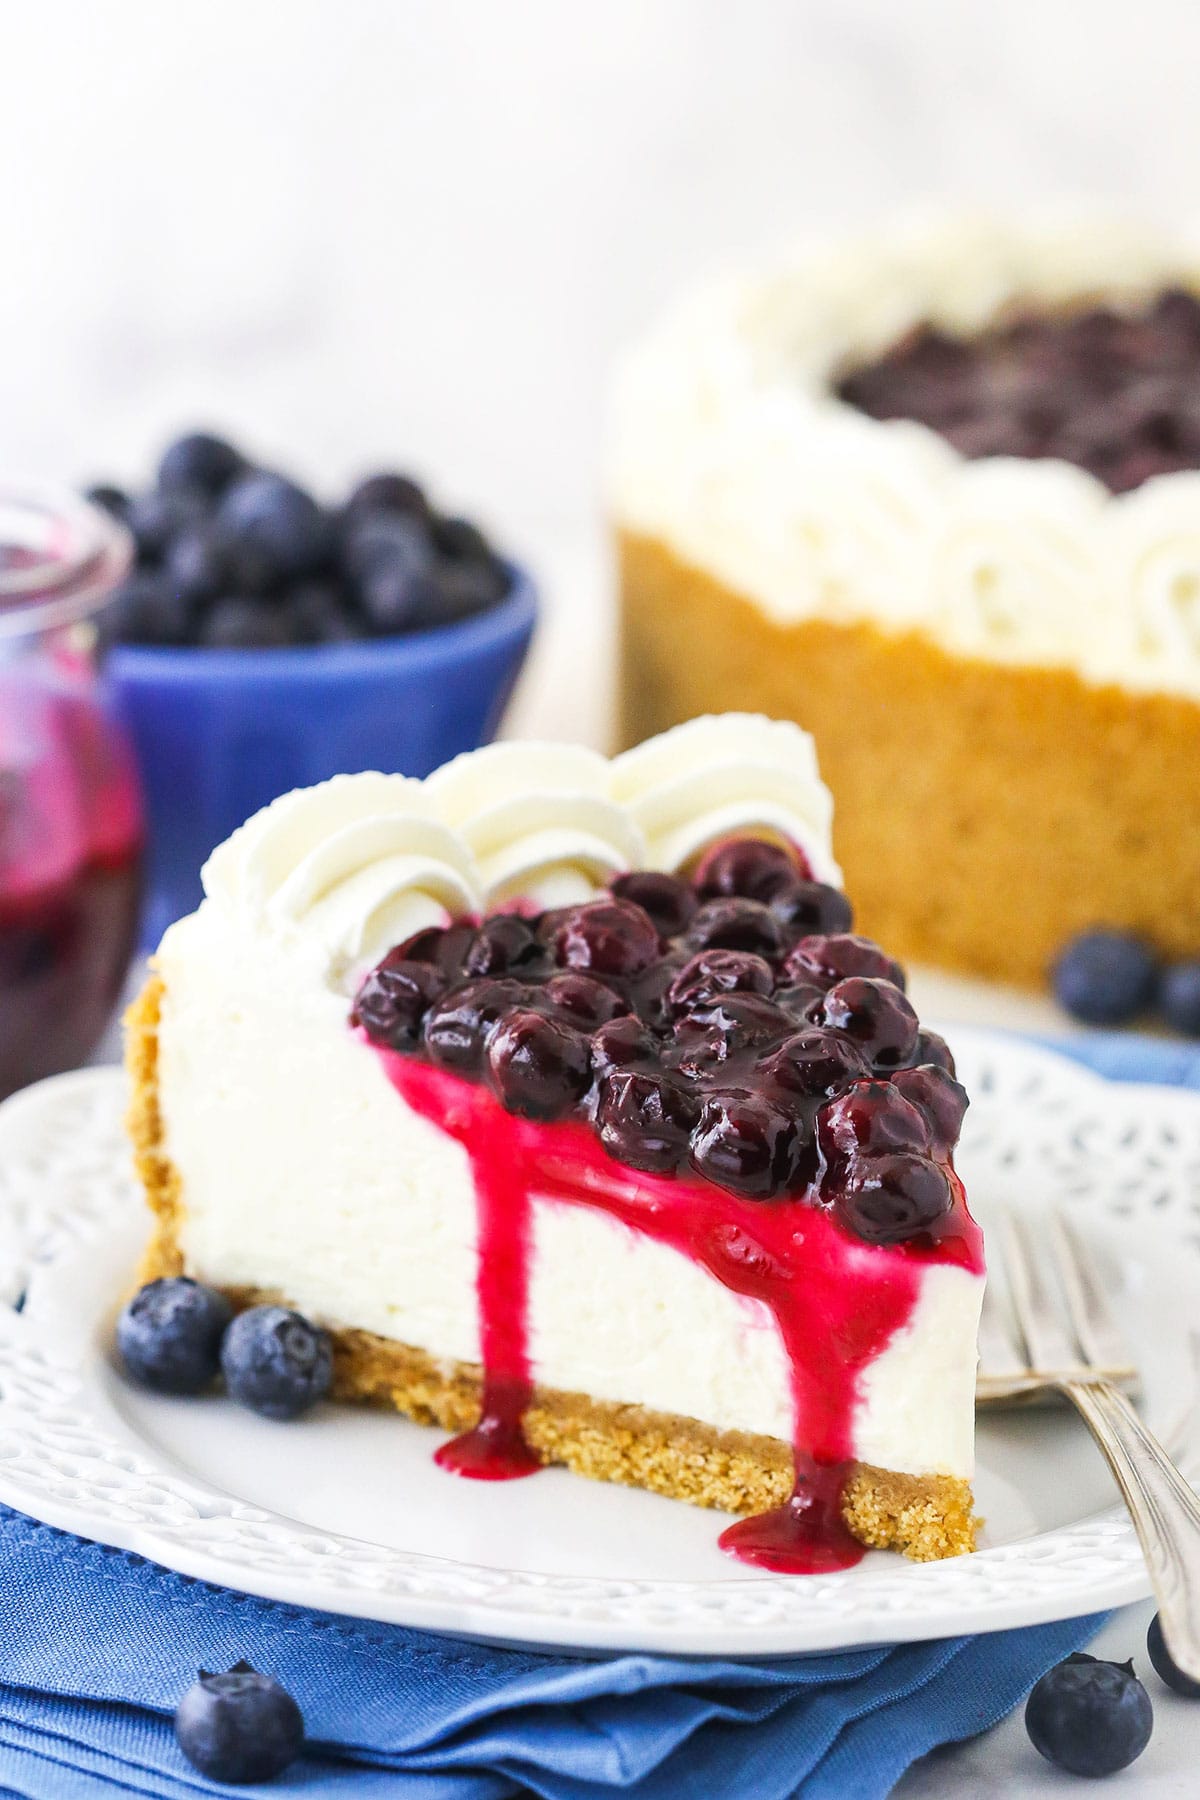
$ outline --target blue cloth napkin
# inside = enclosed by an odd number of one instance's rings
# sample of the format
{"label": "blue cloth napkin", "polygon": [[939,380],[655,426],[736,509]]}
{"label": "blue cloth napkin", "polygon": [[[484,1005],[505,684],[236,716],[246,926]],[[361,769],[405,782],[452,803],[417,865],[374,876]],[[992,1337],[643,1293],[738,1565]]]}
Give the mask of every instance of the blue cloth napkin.
{"label": "blue cloth napkin", "polygon": [[[693,1661],[636,1655],[599,1659],[501,1649],[290,1608],[189,1580],[132,1555],[90,1544],[0,1507],[0,1800],[111,1800],[115,1794],[185,1800],[212,1793],[314,1796],[312,1800],[501,1800],[528,1793],[550,1800],[594,1800],[610,1792],[651,1800],[718,1794],[729,1800],[883,1800],[908,1766],[930,1749],[974,1735],[1005,1716],[1046,1668],[1094,1636],[1102,1618],[1078,1619],[1040,1628],[770,1662]],[[225,1669],[242,1657],[281,1680],[303,1706],[311,1751],[278,1782],[262,1788],[220,1788],[196,1775],[175,1745],[170,1715],[198,1668]],[[1113,1079],[1156,1080],[1200,1088],[1200,1053],[1146,1039],[1095,1037],[1059,1046]]]}

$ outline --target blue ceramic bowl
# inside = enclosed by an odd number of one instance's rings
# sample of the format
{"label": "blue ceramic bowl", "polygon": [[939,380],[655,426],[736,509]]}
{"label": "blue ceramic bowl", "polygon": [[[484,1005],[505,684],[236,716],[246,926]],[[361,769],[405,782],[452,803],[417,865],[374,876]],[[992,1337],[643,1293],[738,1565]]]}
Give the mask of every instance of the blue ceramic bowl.
{"label": "blue ceramic bowl", "polygon": [[200,868],[210,851],[256,810],[283,792],[342,773],[373,769],[423,777],[446,760],[493,738],[532,638],[538,606],[529,575],[513,567],[513,590],[502,604],[472,620],[407,637],[297,649],[213,650],[118,646],[107,657],[106,673],[118,709],[134,739],[142,774],[148,827],[147,890],[142,941],[153,945],[171,921],[194,909],[201,897]]}

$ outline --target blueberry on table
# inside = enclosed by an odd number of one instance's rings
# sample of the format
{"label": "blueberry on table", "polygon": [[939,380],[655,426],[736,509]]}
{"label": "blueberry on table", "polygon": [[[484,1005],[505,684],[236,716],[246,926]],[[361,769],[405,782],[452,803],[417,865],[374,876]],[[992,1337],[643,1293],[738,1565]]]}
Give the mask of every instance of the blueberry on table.
{"label": "blueberry on table", "polygon": [[1159,1005],[1165,1020],[1173,1029],[1189,1037],[1200,1037],[1200,961],[1192,960],[1172,964],[1162,974],[1158,992]]}
{"label": "blueberry on table", "polygon": [[217,497],[245,467],[244,460],[238,451],[224,439],[206,432],[194,432],[178,438],[166,449],[159,463],[157,483],[160,492],[193,491]]}
{"label": "blueberry on table", "polygon": [[1075,1653],[1051,1669],[1032,1689],[1026,1705],[1025,1724],[1034,1747],[1051,1763],[1076,1775],[1099,1777],[1117,1772],[1134,1762],[1149,1742],[1153,1727],[1153,1710],[1149,1696],[1131,1666],[1100,1661],[1084,1653]]}
{"label": "blueberry on table", "polygon": [[328,1392],[332,1377],[332,1359],[329,1335],[293,1311],[273,1304],[253,1307],[239,1314],[226,1331],[221,1351],[221,1367],[229,1393],[236,1401],[272,1420],[290,1420],[310,1408]]}
{"label": "blueberry on table", "polygon": [[212,1383],[219,1369],[222,1339],[233,1313],[223,1295],[186,1277],[160,1278],[142,1287],[119,1313],[116,1330],[117,1347],[126,1370],[143,1385],[162,1393],[197,1394]]}
{"label": "blueberry on table", "polygon": [[299,1756],[304,1740],[304,1720],[296,1701],[278,1682],[241,1661],[226,1673],[201,1672],[197,1681],[186,1691],[175,1713],[175,1735],[185,1757],[203,1775],[222,1784],[239,1785],[269,1781],[283,1772]]}
{"label": "blueberry on table", "polygon": [[330,549],[331,535],[327,517],[309,493],[280,475],[260,471],[238,477],[226,491],[217,508],[215,525],[232,581],[246,593],[260,594],[292,577],[307,574],[318,566]]}
{"label": "blueberry on table", "polygon": [[1158,971],[1153,953],[1143,940],[1132,933],[1110,930],[1093,930],[1075,937],[1062,952],[1051,970],[1055,994],[1063,1008],[1081,1021],[1099,1025],[1119,1025],[1129,1021],[1151,1003]]}
{"label": "blueberry on table", "polygon": [[1174,1662],[1164,1639],[1159,1615],[1155,1614],[1147,1633],[1147,1649],[1153,1666],[1162,1681],[1177,1694],[1189,1698],[1200,1698],[1200,1683],[1183,1673]]}

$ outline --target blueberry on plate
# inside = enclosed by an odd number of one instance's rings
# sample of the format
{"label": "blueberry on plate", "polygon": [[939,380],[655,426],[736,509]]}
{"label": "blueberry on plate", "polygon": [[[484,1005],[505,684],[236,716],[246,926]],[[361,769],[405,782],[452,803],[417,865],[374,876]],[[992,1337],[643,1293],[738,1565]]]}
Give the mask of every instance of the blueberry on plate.
{"label": "blueberry on plate", "polygon": [[1159,1615],[1155,1614],[1147,1633],[1147,1649],[1153,1666],[1162,1681],[1177,1694],[1189,1698],[1200,1698],[1200,1681],[1193,1680],[1176,1666],[1164,1639]]}
{"label": "blueberry on plate", "polygon": [[226,1673],[201,1672],[197,1681],[185,1692],[176,1711],[174,1722],[176,1737],[184,1756],[199,1772],[213,1781],[234,1785],[267,1782],[282,1773],[299,1756],[304,1740],[304,1721],[297,1702],[278,1682],[241,1661]]}
{"label": "blueberry on plate", "polygon": [[1159,1004],[1165,1020],[1175,1030],[1189,1037],[1200,1037],[1200,961],[1191,960],[1173,964],[1162,973],[1158,993]]}
{"label": "blueberry on plate", "polygon": [[263,1416],[278,1420],[290,1420],[311,1407],[328,1392],[333,1374],[329,1335],[293,1311],[276,1305],[262,1305],[248,1309],[235,1318],[225,1334],[221,1352],[221,1367],[228,1391],[235,1400]]}
{"label": "blueberry on plate", "polygon": [[196,1394],[211,1384],[218,1372],[222,1339],[233,1312],[224,1296],[186,1277],[161,1278],[143,1286],[121,1310],[116,1327],[117,1346],[126,1370],[143,1385],[165,1393]]}
{"label": "blueberry on plate", "polygon": [[217,497],[244,468],[244,460],[238,451],[224,439],[206,432],[194,432],[176,439],[164,452],[158,467],[157,484],[161,492],[194,491]]}
{"label": "blueberry on plate", "polygon": [[1099,929],[1080,934],[1067,945],[1054,964],[1052,975],[1055,994],[1063,1008],[1081,1021],[1099,1025],[1119,1025],[1129,1021],[1151,1003],[1158,969],[1152,952],[1143,940],[1132,933]]}
{"label": "blueberry on plate", "polygon": [[1025,1724],[1034,1748],[1051,1763],[1076,1775],[1102,1777],[1129,1766],[1145,1749],[1153,1730],[1153,1709],[1148,1693],[1134,1673],[1132,1665],[1100,1661],[1084,1653],[1075,1653],[1046,1673],[1033,1688],[1026,1703]]}

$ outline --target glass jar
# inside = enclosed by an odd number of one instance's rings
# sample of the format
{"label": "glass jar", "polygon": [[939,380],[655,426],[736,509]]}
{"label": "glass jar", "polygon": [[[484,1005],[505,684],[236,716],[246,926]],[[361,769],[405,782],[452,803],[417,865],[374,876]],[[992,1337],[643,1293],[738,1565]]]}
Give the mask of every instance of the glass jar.
{"label": "glass jar", "polygon": [[72,496],[0,491],[0,1095],[84,1062],[101,1037],[123,987],[136,936],[142,813],[132,754],[102,695],[92,654],[96,633],[91,621],[129,569],[132,551],[127,532],[107,516]]}

